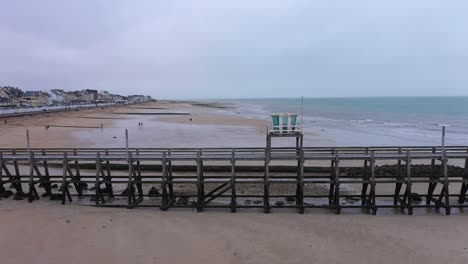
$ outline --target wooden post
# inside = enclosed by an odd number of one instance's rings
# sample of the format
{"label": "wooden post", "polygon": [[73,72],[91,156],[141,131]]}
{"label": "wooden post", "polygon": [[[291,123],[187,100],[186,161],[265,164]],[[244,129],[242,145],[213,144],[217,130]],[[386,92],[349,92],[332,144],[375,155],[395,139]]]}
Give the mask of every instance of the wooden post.
{"label": "wooden post", "polygon": [[30,140],[29,130],[26,130],[27,146],[28,153],[32,152],[31,151]]}
{"label": "wooden post", "polygon": [[[367,191],[368,185],[369,185],[367,181],[369,180],[368,173],[368,163],[367,156],[366,159],[364,161],[364,169],[362,178],[363,180],[361,195],[361,203],[363,206],[366,205],[367,195]],[[368,152],[368,148],[365,149],[365,153],[366,157],[369,153]]]}
{"label": "wooden post", "polygon": [[129,148],[128,133],[128,129],[126,129],[125,132],[125,145],[127,156],[128,158],[129,156]]}
{"label": "wooden post", "polygon": [[[19,170],[18,161],[16,160],[13,161],[14,166],[16,182],[17,185],[20,190],[19,192],[18,190],[18,195],[23,195],[24,192],[23,192],[21,180],[21,175]],[[16,156],[16,151],[14,148],[12,152],[13,156]]]}
{"label": "wooden post", "polygon": [[95,191],[95,205],[98,206],[101,198],[101,202],[105,201],[104,200],[102,196],[102,193],[100,189],[100,179],[101,167],[100,152],[97,152],[96,161],[96,172]]}
{"label": "wooden post", "polygon": [[133,173],[133,165],[132,154],[128,152],[127,156],[128,164],[128,175],[127,194],[127,201],[128,199],[127,207],[130,207],[134,201],[134,195],[132,190],[133,188],[133,177],[132,179]]}
{"label": "wooden post", "polygon": [[[396,182],[395,187],[394,198],[393,196],[394,202],[394,206],[396,206],[397,205],[400,198],[400,194],[401,188],[403,183],[399,182]],[[402,174],[402,161],[400,157],[398,160],[398,172],[396,176],[396,180],[399,181],[400,181],[403,179]],[[398,148],[398,155],[400,156],[402,153],[402,149],[400,148]]]}
{"label": "wooden post", "polygon": [[196,208],[197,212],[201,212],[203,210],[203,206],[204,198],[202,191],[202,180],[203,182],[202,175],[202,170],[201,155],[201,151],[200,149],[197,153],[197,204]]}
{"label": "wooden post", "polygon": [[[51,189],[50,176],[48,167],[48,163],[47,160],[44,160],[43,163],[45,176],[43,181],[43,185],[46,192],[50,197],[52,192]],[[42,154],[45,158],[46,154],[46,151],[44,150],[42,150]]]}
{"label": "wooden post", "polygon": [[[430,182],[428,185],[428,189],[426,199],[426,206],[429,206],[431,202],[433,193],[437,184],[437,182]],[[430,181],[434,181],[439,178],[436,174],[435,171],[435,160],[433,157],[431,160],[431,173],[430,178],[429,176]],[[436,150],[434,146],[432,149],[432,154],[436,154]]]}
{"label": "wooden post", "polygon": [[[271,148],[267,148],[265,152],[265,157],[264,176],[264,196],[263,200],[264,204],[264,213],[270,213],[271,207],[270,208],[269,193],[269,183],[270,185],[269,176],[269,167],[271,155]],[[268,137],[268,138],[270,143],[271,139],[272,138]]]}
{"label": "wooden post", "polygon": [[75,175],[74,180],[75,184],[74,184],[77,190],[79,198],[80,197],[82,197],[82,192],[84,184],[81,181],[81,176],[80,172],[78,159],[76,158],[77,154],[77,152],[75,148],[73,151],[73,155],[75,156],[74,166],[75,164]]}
{"label": "wooden post", "polygon": [[409,150],[407,151],[406,174],[406,187],[405,198],[407,198],[407,204],[408,214],[411,215],[413,214],[412,199],[412,189],[411,170],[411,154]]}
{"label": "wooden post", "polygon": [[68,161],[67,152],[64,152],[63,163],[63,172],[62,191],[62,204],[65,204],[67,196],[70,203],[71,201],[72,203],[72,198],[70,193],[68,189],[67,172],[69,168],[68,167]]}
{"label": "wooden post", "polygon": [[300,214],[304,214],[304,151],[302,147],[301,146],[300,151],[298,169],[298,180],[296,203],[297,209]]}
{"label": "wooden post", "polygon": [[329,205],[331,206],[333,205],[335,188],[335,166],[335,150],[333,147],[331,150],[332,159],[331,157],[330,166],[330,178],[329,197]]}
{"label": "wooden post", "polygon": [[138,193],[138,195],[140,202],[143,198],[142,179],[141,166],[139,149],[136,149],[137,161],[137,173],[136,186]]}
{"label": "wooden post", "polygon": [[370,162],[371,178],[370,176],[371,184],[370,197],[369,201],[371,204],[372,215],[376,215],[377,210],[376,203],[375,188],[376,184],[375,179],[375,155],[374,151],[371,151],[371,158]]}
{"label": "wooden post", "polygon": [[[466,194],[468,190],[468,159],[465,159],[464,172],[462,176],[462,184],[458,201],[461,205],[462,204],[466,201]],[[466,152],[468,155],[468,146]]]}
{"label": "wooden post", "polygon": [[3,168],[4,164],[3,159],[3,154],[4,153],[0,152],[0,199],[1,201],[1,197],[5,192],[5,190],[3,180]]}
{"label": "wooden post", "polygon": [[168,199],[166,183],[167,179],[166,156],[166,152],[163,152],[162,157],[162,173],[161,192],[162,190],[161,204],[160,208],[162,211],[166,211],[168,208]]}
{"label": "wooden post", "polygon": [[106,190],[111,198],[114,197],[113,187],[112,182],[112,177],[110,167],[110,163],[108,158],[109,154],[109,153],[108,149],[105,150],[106,160],[106,166],[107,176],[106,178],[103,170],[101,165],[101,172],[104,179],[106,179],[106,183],[105,185]]}
{"label": "wooden post", "polygon": [[[31,203],[36,197],[38,200],[37,192],[35,195],[34,186],[34,166],[33,161],[34,157],[32,152],[30,152],[29,148],[28,146],[29,163],[30,170],[29,177],[29,188],[28,201]],[[28,136],[28,145],[29,147],[29,134]]]}
{"label": "wooden post", "polygon": [[[446,215],[450,215],[451,211],[449,196],[449,189],[448,170],[448,160],[446,150],[444,146],[443,155],[443,170],[444,182],[443,186],[445,197],[444,195],[445,201],[445,207]],[[445,131],[445,126],[444,128],[444,133]]]}
{"label": "wooden post", "polygon": [[339,186],[340,188],[339,169],[339,161],[340,163],[339,154],[337,150],[335,157],[335,164],[334,177],[335,183],[334,202],[335,212],[336,214],[340,214],[341,212],[340,197],[340,193]]}
{"label": "wooden post", "polygon": [[235,151],[233,148],[231,156],[231,199],[230,207],[231,205],[231,212],[234,213],[236,212],[237,203],[236,198],[236,178],[235,167],[236,163],[235,156]]}
{"label": "wooden post", "polygon": [[[167,184],[169,192],[169,196],[171,199],[175,198],[174,192],[173,189],[174,182],[173,179],[172,161],[169,159],[167,162],[166,173],[167,171],[167,178],[169,182]],[[169,149],[167,153],[167,155],[170,159],[171,155],[171,149]]]}

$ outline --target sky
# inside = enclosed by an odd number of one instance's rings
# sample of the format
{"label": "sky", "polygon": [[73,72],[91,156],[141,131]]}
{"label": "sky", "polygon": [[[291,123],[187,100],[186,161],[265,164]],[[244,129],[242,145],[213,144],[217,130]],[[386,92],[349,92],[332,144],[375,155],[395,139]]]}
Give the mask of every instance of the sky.
{"label": "sky", "polygon": [[186,1],[148,0],[131,1],[123,0],[0,0],[0,85],[18,86],[24,90],[39,90],[62,89],[68,90],[97,89],[123,94],[148,94],[158,99],[310,97],[417,96],[445,96],[468,95],[468,1],[398,0],[322,0],[254,0],[211,1],[199,0]]}

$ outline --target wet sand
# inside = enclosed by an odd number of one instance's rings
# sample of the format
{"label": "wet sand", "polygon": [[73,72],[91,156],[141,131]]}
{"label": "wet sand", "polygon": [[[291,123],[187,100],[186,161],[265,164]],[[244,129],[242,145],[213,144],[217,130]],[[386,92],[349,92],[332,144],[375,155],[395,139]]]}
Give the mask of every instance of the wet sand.
{"label": "wet sand", "polygon": [[[227,114],[219,111],[227,108],[215,103],[163,102],[152,102],[143,104],[127,106],[121,106],[55,113],[9,118],[5,118],[7,125],[0,121],[0,148],[17,148],[26,147],[26,129],[30,130],[32,148],[55,147],[125,147],[124,130],[129,129],[131,147],[163,147],[167,148],[190,147],[264,147],[267,121],[231,114]],[[333,142],[323,135],[307,134],[305,144]],[[275,142],[276,146],[288,146],[293,142],[292,141]],[[45,125],[51,126],[47,131]],[[141,128],[138,123],[144,123]],[[100,129],[102,123],[104,129]]]}

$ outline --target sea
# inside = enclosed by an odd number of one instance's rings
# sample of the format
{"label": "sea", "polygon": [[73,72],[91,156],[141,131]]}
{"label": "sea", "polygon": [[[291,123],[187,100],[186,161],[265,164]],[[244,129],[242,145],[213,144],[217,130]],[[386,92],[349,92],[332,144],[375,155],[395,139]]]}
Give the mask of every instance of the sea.
{"label": "sea", "polygon": [[[303,121],[305,134],[320,135],[331,140],[331,145],[344,146],[380,146],[403,145],[409,146],[432,145],[441,145],[443,127],[445,126],[446,132],[445,141],[447,145],[468,146],[468,97],[417,97],[353,98],[302,98],[264,99],[240,99],[218,100],[233,107],[222,111],[254,118],[269,119],[271,113],[289,112],[303,115],[298,119]],[[323,144],[317,141],[318,146]],[[329,141],[324,145],[330,145]]]}

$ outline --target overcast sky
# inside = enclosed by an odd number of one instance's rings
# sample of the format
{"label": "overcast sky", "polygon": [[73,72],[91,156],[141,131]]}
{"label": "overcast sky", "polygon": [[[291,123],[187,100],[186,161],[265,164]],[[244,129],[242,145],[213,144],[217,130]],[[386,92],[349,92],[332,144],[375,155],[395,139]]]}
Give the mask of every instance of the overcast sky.
{"label": "overcast sky", "polygon": [[18,86],[26,90],[73,89],[102,89],[124,94],[149,94],[157,98],[245,98],[298,96],[317,97],[449,95],[468,95],[468,1],[394,0],[295,1],[291,0],[175,1],[57,0],[1,0],[0,5],[0,85]]}

